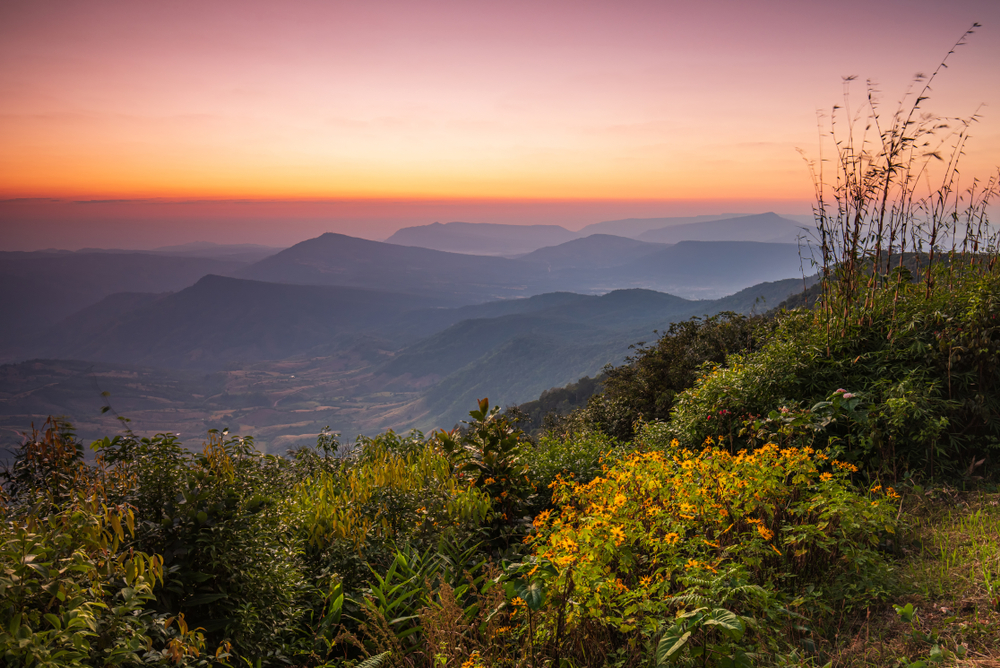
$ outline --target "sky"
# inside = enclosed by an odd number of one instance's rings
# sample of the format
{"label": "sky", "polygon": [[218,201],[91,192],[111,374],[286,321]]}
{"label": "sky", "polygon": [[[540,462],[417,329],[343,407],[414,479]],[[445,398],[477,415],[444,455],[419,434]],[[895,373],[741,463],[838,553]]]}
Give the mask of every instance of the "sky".
{"label": "sky", "polygon": [[998,0],[758,1],[747,0],[572,2],[393,1],[129,0],[38,0],[0,3],[0,250],[97,247],[144,248],[201,240],[286,246],[327,231],[382,240],[399,227],[457,220],[518,224],[559,224],[571,229],[608,219],[735,212],[809,214],[813,190],[803,156],[818,158],[821,133],[834,105],[844,105],[843,76],[856,75],[846,104],[852,112],[864,103],[867,79],[876,82],[882,109],[892,112],[917,72],[930,73],[973,21],[982,24],[936,80],[925,108],[943,116],[979,115],[962,161],[962,179],[986,178],[1000,166],[1000,7]]}

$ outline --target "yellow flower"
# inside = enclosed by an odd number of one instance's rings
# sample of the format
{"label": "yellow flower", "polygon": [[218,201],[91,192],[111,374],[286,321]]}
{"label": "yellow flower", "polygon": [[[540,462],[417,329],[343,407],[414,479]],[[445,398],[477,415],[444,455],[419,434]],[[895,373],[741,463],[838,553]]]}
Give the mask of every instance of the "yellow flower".
{"label": "yellow flower", "polygon": [[611,530],[612,537],[614,538],[616,545],[620,545],[625,539],[625,535],[623,531],[620,527],[613,527]]}
{"label": "yellow flower", "polygon": [[766,528],[761,524],[757,524],[756,527],[758,533],[766,540],[770,540],[773,536],[773,532]]}
{"label": "yellow flower", "polygon": [[516,606],[521,606],[525,605],[525,601],[518,596],[517,596],[511,601],[511,605]]}

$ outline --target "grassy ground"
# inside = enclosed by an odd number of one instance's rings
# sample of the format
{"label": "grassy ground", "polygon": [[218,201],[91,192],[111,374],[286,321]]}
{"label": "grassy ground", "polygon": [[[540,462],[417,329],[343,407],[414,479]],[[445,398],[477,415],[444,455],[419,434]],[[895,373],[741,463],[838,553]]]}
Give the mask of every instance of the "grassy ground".
{"label": "grassy ground", "polygon": [[916,486],[904,497],[902,515],[909,525],[901,539],[902,557],[897,564],[896,600],[884,607],[875,607],[838,638],[834,666],[865,668],[902,666],[912,668],[935,665],[1000,668],[1000,493],[989,491],[960,492],[945,488],[926,490]]}

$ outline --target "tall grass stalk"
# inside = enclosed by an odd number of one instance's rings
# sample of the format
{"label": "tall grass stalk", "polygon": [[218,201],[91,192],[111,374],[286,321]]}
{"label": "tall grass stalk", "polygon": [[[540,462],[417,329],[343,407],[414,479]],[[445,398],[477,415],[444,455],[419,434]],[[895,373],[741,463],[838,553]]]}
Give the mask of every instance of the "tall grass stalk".
{"label": "tall grass stalk", "polygon": [[[820,118],[820,159],[807,161],[814,187],[814,205],[822,289],[822,307],[829,335],[830,323],[838,319],[844,335],[850,319],[864,325],[880,288],[893,288],[897,300],[901,285],[912,278],[924,281],[927,298],[935,288],[935,265],[944,253],[949,257],[947,280],[952,285],[957,267],[981,264],[989,271],[995,271],[998,234],[990,225],[986,208],[998,193],[998,175],[983,182],[975,178],[967,188],[961,188],[959,165],[973,126],[979,119],[978,111],[965,118],[945,117],[924,111],[935,80],[948,66],[948,61],[980,25],[975,22],[951,48],[931,75],[917,74],[893,113],[887,117],[881,108],[878,86],[868,79],[864,103],[855,107],[850,97],[854,76],[844,77],[844,103],[833,107],[827,129]],[[824,157],[824,148],[832,143],[833,158]]]}

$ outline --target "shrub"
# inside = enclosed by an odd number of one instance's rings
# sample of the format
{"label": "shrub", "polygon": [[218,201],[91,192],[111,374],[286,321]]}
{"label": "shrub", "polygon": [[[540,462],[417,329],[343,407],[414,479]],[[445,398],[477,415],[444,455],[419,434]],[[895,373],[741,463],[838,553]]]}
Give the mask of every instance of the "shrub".
{"label": "shrub", "polygon": [[358,448],[344,464],[341,474],[322,472],[295,485],[284,506],[294,518],[299,534],[305,543],[312,572],[336,572],[342,577],[347,591],[357,591],[370,577],[367,563],[384,570],[393,561],[397,544],[412,543],[419,548],[432,547],[443,534],[464,535],[475,532],[492,511],[491,499],[480,489],[454,475],[454,463],[434,441],[427,441],[417,431],[405,438],[390,432],[373,439],[361,439]]}
{"label": "shrub", "polygon": [[104,465],[112,466],[127,483],[115,489],[121,499],[136,506],[142,520],[137,536],[140,547],[163,556],[164,583],[156,592],[155,609],[173,616],[183,612],[192,628],[203,628],[209,641],[217,646],[230,642],[236,655],[262,658],[279,653],[304,614],[307,590],[300,554],[301,548],[281,507],[288,488],[282,459],[257,452],[251,438],[231,438],[224,432],[210,431],[202,452],[195,454],[182,447],[172,434],[161,434],[151,439],[137,439],[130,435],[94,443]]}
{"label": "shrub", "polygon": [[607,434],[624,441],[633,438],[635,425],[640,421],[664,420],[668,418],[678,394],[691,386],[699,375],[699,370],[707,363],[722,364],[729,355],[756,350],[761,346],[773,326],[769,320],[759,316],[749,317],[730,312],[724,312],[704,319],[698,318],[671,324],[667,332],[652,346],[639,345],[635,353],[628,357],[624,366],[605,368],[604,391],[590,400],[585,413],[588,422]]}
{"label": "shrub", "polygon": [[[679,595],[703,592],[704,583],[724,573],[728,582],[740,580],[783,595],[786,605],[805,607],[823,590],[826,601],[865,606],[883,592],[888,568],[878,550],[880,536],[894,532],[895,492],[878,486],[860,494],[851,487],[850,477],[857,467],[834,459],[821,450],[765,446],[753,452],[733,453],[710,444],[698,453],[667,442],[664,427],[651,424],[640,435],[638,449],[585,485],[561,480],[555,486],[556,511],[541,513],[535,520],[537,534],[532,540],[536,562],[521,569],[524,577],[544,579],[546,592],[573,591],[563,620],[569,633],[593,624],[604,625],[621,634],[654,633],[685,599]],[[740,614],[753,614],[753,602],[745,596]],[[822,610],[806,610],[811,616],[822,617]],[[553,567],[545,577],[545,563]]]}
{"label": "shrub", "polygon": [[866,422],[840,423],[820,437],[819,446],[831,438],[840,439],[848,458],[901,476],[906,470],[921,470],[932,475],[960,475],[977,462],[986,461],[1000,444],[1000,375],[1000,275],[968,266],[955,269],[950,288],[943,286],[929,296],[919,284],[881,292],[866,307],[865,324],[858,324],[859,313],[853,308],[834,320],[835,329],[846,328],[847,336],[826,341],[826,321],[820,312],[799,311],[783,315],[771,339],[758,351],[729,357],[725,365],[707,367],[694,385],[676,398],[671,423],[672,433],[685,444],[698,444],[711,434],[726,433],[734,444],[742,427],[778,409],[803,410],[827,399],[834,388],[845,388],[866,398]]}

